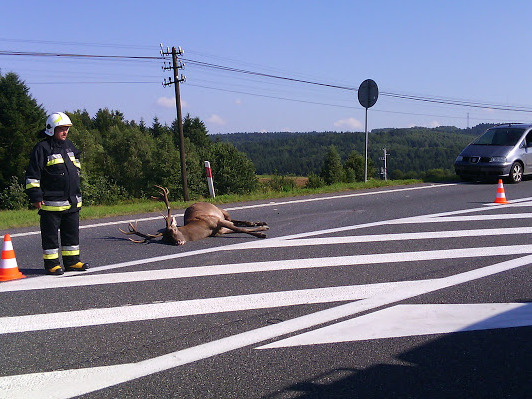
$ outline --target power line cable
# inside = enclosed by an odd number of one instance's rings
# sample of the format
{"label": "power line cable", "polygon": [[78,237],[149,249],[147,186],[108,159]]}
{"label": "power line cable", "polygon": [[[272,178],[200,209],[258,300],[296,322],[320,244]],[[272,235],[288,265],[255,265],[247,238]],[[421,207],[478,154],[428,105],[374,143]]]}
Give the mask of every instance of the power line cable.
{"label": "power line cable", "polygon": [[[430,103],[485,109],[489,109],[514,112],[521,112],[532,113],[532,108],[523,106],[516,106],[460,100],[454,100],[436,96],[421,96],[382,91],[381,90],[380,95],[392,98]],[[346,90],[357,92],[358,88],[348,86],[301,79],[278,75],[271,74],[215,64],[191,59],[182,58],[182,60],[195,66],[228,72],[237,73],[286,81],[330,88]],[[137,56],[82,54],[41,52],[16,51],[0,51],[0,55],[21,56],[50,57],[59,57],[81,59],[120,60],[151,61],[165,59],[164,57],[158,56]]]}
{"label": "power line cable", "polygon": [[46,40],[20,39],[0,38],[0,42],[17,43],[27,44],[50,45],[72,46],[97,47],[117,48],[126,49],[144,49],[153,50],[154,46],[142,45],[121,44],[103,43],[99,43],[91,42],[93,43],[81,42],[57,41]]}
{"label": "power line cable", "polygon": [[80,59],[93,59],[132,60],[155,60],[159,61],[163,58],[160,56],[137,56],[115,55],[105,55],[85,54],[63,53],[40,52],[18,51],[8,51],[0,50],[0,55],[21,56],[49,57],[77,58]]}
{"label": "power line cable", "polygon": [[[519,106],[514,106],[486,103],[482,103],[463,100],[451,100],[440,97],[433,97],[419,96],[382,91],[381,90],[380,95],[394,98],[450,105],[489,109],[494,109],[507,111],[524,112],[532,112],[532,108]],[[281,76],[245,70],[237,68],[224,66],[187,59],[183,60],[194,65],[206,67],[226,71],[265,77],[285,80],[295,82],[308,84],[357,92],[357,88],[326,83],[312,81]]]}
{"label": "power line cable", "polygon": [[[360,106],[349,105],[333,104],[329,103],[305,100],[284,97],[260,94],[236,90],[218,88],[216,87],[202,85],[191,83],[187,83],[187,86],[202,88],[219,91],[253,96],[272,99],[303,103],[317,105],[351,109],[360,110]],[[457,116],[433,114],[398,111],[394,111],[382,109],[375,109],[374,112],[383,113],[388,113],[404,115],[425,116],[456,119],[464,119],[464,116]],[[490,120],[499,122],[501,120],[499,119],[477,118],[471,117],[469,119],[478,120]]]}

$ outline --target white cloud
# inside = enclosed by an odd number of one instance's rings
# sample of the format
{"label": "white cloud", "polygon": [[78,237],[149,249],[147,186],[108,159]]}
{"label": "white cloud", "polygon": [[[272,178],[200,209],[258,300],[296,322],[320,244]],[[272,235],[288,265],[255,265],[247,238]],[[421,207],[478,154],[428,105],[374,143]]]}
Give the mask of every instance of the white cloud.
{"label": "white cloud", "polygon": [[240,99],[236,99],[235,102],[236,105],[241,105],[242,104],[242,100]]}
{"label": "white cloud", "polygon": [[[156,101],[157,105],[163,108],[170,108],[175,109],[176,105],[176,102],[175,97],[168,97],[162,96],[164,97],[159,97]],[[186,101],[181,100],[181,107],[185,109],[188,105]]]}
{"label": "white cloud", "polygon": [[176,104],[175,98],[173,96],[172,98],[166,97],[161,97],[157,99],[156,104],[164,108],[175,108]]}
{"label": "white cloud", "polygon": [[208,122],[209,122],[216,125],[225,125],[226,123],[226,121],[222,119],[219,115],[213,114],[208,118]]}
{"label": "white cloud", "polygon": [[435,128],[441,126],[441,125],[438,121],[434,121],[430,123],[430,127]]}
{"label": "white cloud", "polygon": [[359,129],[362,127],[362,123],[354,118],[350,117],[350,118],[339,120],[335,122],[334,121],[334,126],[342,129],[346,129],[350,130]]}

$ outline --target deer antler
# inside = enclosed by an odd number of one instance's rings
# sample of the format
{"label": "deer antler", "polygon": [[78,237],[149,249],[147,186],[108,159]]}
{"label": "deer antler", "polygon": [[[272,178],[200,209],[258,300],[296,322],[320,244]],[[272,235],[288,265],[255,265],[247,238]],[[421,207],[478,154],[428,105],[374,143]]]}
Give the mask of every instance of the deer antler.
{"label": "deer antler", "polygon": [[162,236],[163,234],[164,233],[159,233],[155,235],[142,233],[137,230],[137,223],[136,221],[134,225],[130,222],[128,226],[128,232],[125,231],[120,228],[119,229],[121,232],[127,235],[136,235],[140,237],[144,238],[144,240],[135,240],[131,238],[127,238],[131,241],[137,243],[145,243],[151,240]]}
{"label": "deer antler", "polygon": [[166,205],[167,211],[168,212],[167,216],[162,215],[166,219],[167,230],[171,228],[172,217],[171,214],[171,210],[168,198],[169,190],[168,188],[156,185],[153,186],[159,189],[160,196],[158,197],[152,196],[150,197],[154,200],[159,200],[163,201]]}

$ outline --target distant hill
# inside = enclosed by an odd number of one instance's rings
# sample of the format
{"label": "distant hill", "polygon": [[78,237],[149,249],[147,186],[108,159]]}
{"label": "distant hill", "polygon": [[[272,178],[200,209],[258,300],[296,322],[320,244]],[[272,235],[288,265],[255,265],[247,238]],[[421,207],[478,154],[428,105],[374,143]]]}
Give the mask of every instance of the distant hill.
{"label": "distant hill", "polygon": [[[365,132],[319,132],[297,133],[277,132],[275,133],[245,133],[223,134],[212,136],[216,140],[230,142],[239,150],[245,153],[253,161],[258,174],[290,174],[307,176],[311,173],[319,173],[326,153],[331,145],[335,145],[343,161],[354,150],[364,155]],[[388,172],[399,171],[403,174],[415,175],[431,169],[439,169],[452,170],[454,161],[459,152],[475,137],[492,125],[482,124],[469,129],[459,129],[455,127],[442,127],[432,128],[418,127],[398,129],[375,129],[369,135],[368,156],[378,168],[384,163],[378,158],[383,156],[384,147],[388,154]]]}

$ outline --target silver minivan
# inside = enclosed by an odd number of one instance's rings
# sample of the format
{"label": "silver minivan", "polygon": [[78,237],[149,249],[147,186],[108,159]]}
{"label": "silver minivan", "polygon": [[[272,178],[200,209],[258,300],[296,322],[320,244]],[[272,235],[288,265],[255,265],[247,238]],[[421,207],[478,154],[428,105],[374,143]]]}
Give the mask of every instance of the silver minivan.
{"label": "silver minivan", "polygon": [[469,180],[487,178],[506,178],[513,183],[517,183],[521,181],[524,175],[532,174],[532,124],[512,124],[493,126],[466,147],[456,159],[454,165],[456,174],[464,180]]}

